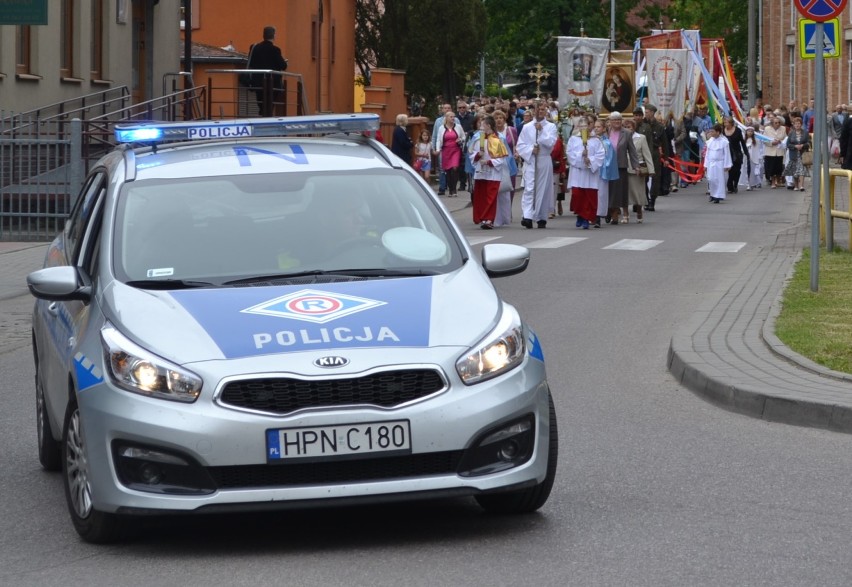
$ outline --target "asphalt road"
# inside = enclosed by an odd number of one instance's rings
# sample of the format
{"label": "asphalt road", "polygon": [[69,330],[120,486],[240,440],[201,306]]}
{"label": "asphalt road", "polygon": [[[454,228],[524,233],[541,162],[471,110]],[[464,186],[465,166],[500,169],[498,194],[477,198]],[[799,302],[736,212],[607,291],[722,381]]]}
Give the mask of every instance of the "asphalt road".
{"label": "asphalt road", "polygon": [[[551,499],[538,514],[519,517],[485,516],[471,499],[261,515],[151,520],[135,541],[114,547],[91,546],[79,541],[68,520],[59,476],[40,471],[36,457],[31,356],[24,333],[0,351],[0,447],[0,584],[5,585],[439,585],[646,586],[717,585],[849,585],[852,516],[846,483],[852,463],[852,436],[770,423],[719,410],[678,385],[666,369],[666,353],[673,331],[709,296],[721,296],[752,259],[770,247],[775,236],[797,219],[804,195],[784,190],[741,193],[722,205],[710,205],[696,186],[662,200],[644,224],[579,231],[568,216],[551,221],[547,230],[523,230],[519,225],[490,232],[473,227],[467,210],[454,215],[470,238],[533,245],[531,266],[524,274],[495,281],[502,294],[522,311],[543,342],[560,425],[560,468]],[[623,239],[662,241],[644,251],[606,248]],[[734,252],[695,252],[708,243],[729,243],[743,244]],[[30,304],[23,299],[3,302],[4,314]],[[14,321],[4,328],[4,338],[26,326]],[[571,244],[549,238],[585,238]],[[632,241],[632,250],[648,245]]]}

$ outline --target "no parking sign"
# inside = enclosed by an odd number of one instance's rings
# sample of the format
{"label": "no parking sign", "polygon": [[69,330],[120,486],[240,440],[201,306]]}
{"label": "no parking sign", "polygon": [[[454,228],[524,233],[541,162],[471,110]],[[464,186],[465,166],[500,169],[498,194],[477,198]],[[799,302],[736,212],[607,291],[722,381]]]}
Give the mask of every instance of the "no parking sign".
{"label": "no parking sign", "polygon": [[824,22],[838,16],[844,9],[848,0],[794,0],[794,4],[797,10],[803,17],[818,22]]}

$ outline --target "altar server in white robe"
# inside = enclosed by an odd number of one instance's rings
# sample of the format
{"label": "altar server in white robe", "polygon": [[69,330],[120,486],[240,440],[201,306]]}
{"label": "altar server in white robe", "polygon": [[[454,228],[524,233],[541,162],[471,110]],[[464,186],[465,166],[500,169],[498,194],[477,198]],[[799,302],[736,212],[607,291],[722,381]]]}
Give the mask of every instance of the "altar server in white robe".
{"label": "altar server in white robe", "polygon": [[600,168],[604,165],[606,153],[603,143],[599,137],[589,133],[588,120],[581,120],[578,128],[568,142],[566,150],[566,157],[569,165],[568,184],[571,190],[571,208],[577,216],[576,227],[586,229],[598,222],[598,191],[600,184]]}
{"label": "altar server in white robe", "polygon": [[726,198],[726,191],[727,175],[732,165],[729,143],[723,132],[722,124],[716,124],[707,133],[710,137],[706,144],[705,151],[705,174],[709,183],[709,202],[718,203]]}
{"label": "altar server in white robe", "polygon": [[551,154],[558,137],[556,125],[547,119],[548,107],[543,101],[536,104],[534,120],[524,125],[518,138],[517,151],[524,162],[524,188],[521,205],[523,218],[521,223],[526,228],[532,228],[534,220],[539,228],[546,228],[547,219],[551,206],[554,201],[553,168]]}

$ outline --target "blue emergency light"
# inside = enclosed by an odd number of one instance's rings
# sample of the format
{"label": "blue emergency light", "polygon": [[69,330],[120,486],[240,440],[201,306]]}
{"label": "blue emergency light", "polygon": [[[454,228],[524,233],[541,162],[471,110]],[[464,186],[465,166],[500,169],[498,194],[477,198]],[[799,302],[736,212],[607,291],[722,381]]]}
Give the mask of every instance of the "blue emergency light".
{"label": "blue emergency light", "polygon": [[373,133],[379,129],[380,120],[377,114],[350,114],[342,115],[332,114],[289,117],[237,119],[230,120],[177,122],[142,122],[134,124],[115,125],[115,140],[120,143],[158,143],[168,141],[205,140],[256,137],[272,137],[318,135],[353,132],[358,133]]}

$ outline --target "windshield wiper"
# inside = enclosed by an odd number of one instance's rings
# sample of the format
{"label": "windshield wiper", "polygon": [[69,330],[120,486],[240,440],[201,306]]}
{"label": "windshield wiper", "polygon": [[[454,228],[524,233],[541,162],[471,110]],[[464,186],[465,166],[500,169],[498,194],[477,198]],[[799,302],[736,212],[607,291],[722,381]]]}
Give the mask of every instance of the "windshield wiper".
{"label": "windshield wiper", "polygon": [[307,271],[285,273],[262,275],[243,278],[223,282],[223,285],[235,285],[259,282],[292,279],[304,277],[332,275],[337,275],[323,270],[309,270]]}
{"label": "windshield wiper", "polygon": [[188,289],[210,287],[219,287],[219,285],[210,282],[176,279],[150,279],[146,280],[133,280],[125,282],[126,285],[137,288],[144,289],[166,290],[175,289]]}
{"label": "windshield wiper", "polygon": [[270,281],[275,281],[308,277],[398,277],[415,276],[438,275],[438,271],[416,270],[400,270],[380,268],[366,268],[364,269],[310,270],[306,271],[248,277],[224,282],[222,285],[236,285]]}
{"label": "windshield wiper", "polygon": [[424,276],[432,276],[441,274],[437,270],[414,269],[398,269],[376,268],[365,268],[361,269],[350,269],[335,271],[334,274],[343,274],[356,276],[377,277],[401,277]]}

